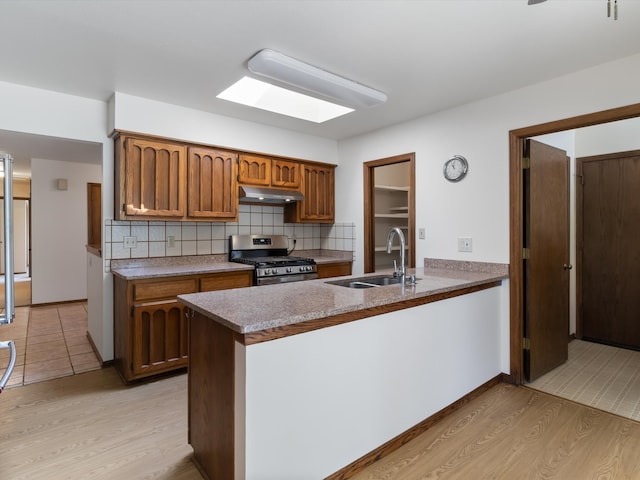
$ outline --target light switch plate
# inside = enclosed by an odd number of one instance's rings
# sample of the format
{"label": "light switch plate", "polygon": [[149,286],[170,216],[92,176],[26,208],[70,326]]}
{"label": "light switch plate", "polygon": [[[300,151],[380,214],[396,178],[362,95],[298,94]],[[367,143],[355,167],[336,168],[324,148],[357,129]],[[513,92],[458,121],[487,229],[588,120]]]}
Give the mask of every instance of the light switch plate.
{"label": "light switch plate", "polygon": [[423,240],[426,238],[426,234],[425,229],[426,228],[422,227],[418,229],[418,238],[422,240]]}
{"label": "light switch plate", "polygon": [[170,248],[175,248],[175,236],[171,235],[170,234],[167,238],[167,247]]}
{"label": "light switch plate", "polygon": [[472,238],[470,237],[459,237],[458,240],[458,251],[461,252],[472,252],[473,246]]}

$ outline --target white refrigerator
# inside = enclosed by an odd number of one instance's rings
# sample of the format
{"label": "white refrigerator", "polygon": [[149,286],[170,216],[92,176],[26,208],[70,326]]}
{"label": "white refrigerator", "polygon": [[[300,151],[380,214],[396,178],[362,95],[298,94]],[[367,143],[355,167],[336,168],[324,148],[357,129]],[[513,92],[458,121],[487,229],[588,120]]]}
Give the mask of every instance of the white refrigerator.
{"label": "white refrigerator", "polygon": [[[13,195],[13,158],[7,154],[2,154],[0,157],[0,164],[3,170],[4,194],[4,203],[3,207],[4,215],[4,244],[3,252],[0,252],[3,258],[5,270],[4,274],[5,280],[4,284],[5,288],[5,303],[4,307],[0,312],[0,325],[12,323],[15,317],[14,272],[14,258],[13,254],[14,246]],[[0,378],[0,394],[5,387],[13,371],[16,360],[16,354],[15,343],[11,340],[7,340],[0,338],[0,349],[9,349],[10,354],[8,363],[5,372]]]}

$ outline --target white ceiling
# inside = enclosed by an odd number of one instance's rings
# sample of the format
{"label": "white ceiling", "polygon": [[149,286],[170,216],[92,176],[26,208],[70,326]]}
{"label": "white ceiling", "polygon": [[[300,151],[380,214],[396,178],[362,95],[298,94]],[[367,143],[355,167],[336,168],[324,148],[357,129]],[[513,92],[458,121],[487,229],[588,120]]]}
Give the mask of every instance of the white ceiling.
{"label": "white ceiling", "polygon": [[[207,1],[95,0],[73,1],[41,0],[0,0],[0,80],[107,101],[115,91],[333,139],[342,139],[539,82],[640,52],[640,0],[618,0],[619,20],[606,17],[607,0],[549,0],[542,4],[527,6],[527,0],[263,0]],[[270,48],[388,93],[387,104],[349,114],[320,125],[237,105],[215,98],[217,94],[247,73],[246,62],[256,51]],[[11,148],[11,135],[0,135],[0,150]]]}

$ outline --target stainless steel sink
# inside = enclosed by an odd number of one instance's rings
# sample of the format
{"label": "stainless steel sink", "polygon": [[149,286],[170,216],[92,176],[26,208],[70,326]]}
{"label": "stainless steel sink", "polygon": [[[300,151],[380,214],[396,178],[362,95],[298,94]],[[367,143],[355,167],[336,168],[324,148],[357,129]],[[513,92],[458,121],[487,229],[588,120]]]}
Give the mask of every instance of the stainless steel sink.
{"label": "stainless steel sink", "polygon": [[383,276],[374,276],[354,278],[346,279],[342,280],[328,281],[325,283],[352,288],[369,288],[393,285],[401,283],[401,278],[390,275],[385,275]]}

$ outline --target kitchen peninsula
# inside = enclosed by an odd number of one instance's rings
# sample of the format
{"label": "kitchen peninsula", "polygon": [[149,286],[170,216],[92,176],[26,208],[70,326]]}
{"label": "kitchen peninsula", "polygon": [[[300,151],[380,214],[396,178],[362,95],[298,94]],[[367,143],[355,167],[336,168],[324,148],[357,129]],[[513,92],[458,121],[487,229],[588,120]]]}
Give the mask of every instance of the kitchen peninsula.
{"label": "kitchen peninsula", "polygon": [[194,460],[206,478],[303,480],[329,477],[396,438],[475,389],[497,378],[501,372],[500,339],[506,312],[501,311],[500,297],[505,294],[507,273],[505,265],[456,262],[454,268],[438,264],[407,271],[419,278],[415,284],[356,289],[330,283],[325,279],[182,295],[177,299],[191,309],[189,329],[189,443],[194,447]]}

